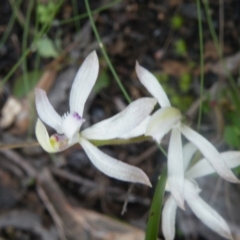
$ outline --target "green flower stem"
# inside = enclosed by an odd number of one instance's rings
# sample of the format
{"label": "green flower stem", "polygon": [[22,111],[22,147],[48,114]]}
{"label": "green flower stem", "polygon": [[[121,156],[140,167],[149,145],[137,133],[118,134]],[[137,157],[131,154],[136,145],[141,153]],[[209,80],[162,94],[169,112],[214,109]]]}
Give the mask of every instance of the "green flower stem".
{"label": "green flower stem", "polygon": [[[32,49],[30,45],[30,47],[24,51],[22,55],[18,61],[12,68],[9,72],[3,79],[0,84],[0,90],[2,87],[9,79],[21,64],[25,59],[26,56],[30,53]],[[34,45],[38,39],[42,37],[49,29],[53,19],[55,16],[57,12],[60,8],[62,3],[63,3],[63,0],[61,0],[58,4],[56,8],[56,10],[52,16],[52,20],[48,23],[45,23],[42,27],[41,29],[34,37],[32,46],[34,46]]]}
{"label": "green flower stem", "polygon": [[5,84],[17,69],[21,64],[27,55],[30,53],[31,49],[29,47],[22,55],[18,61],[12,68],[9,72],[4,78],[1,82],[0,84],[0,88]]}
{"label": "green flower stem", "polygon": [[[113,6],[121,2],[123,0],[116,0],[114,1],[113,1],[107,4],[92,11],[92,14],[95,14],[105,10],[112,7]],[[59,24],[67,24],[72,22],[78,20],[85,18],[89,16],[88,13],[83,13],[85,14],[81,14],[72,18],[71,18],[64,20],[59,21]]]}
{"label": "green flower stem", "polygon": [[207,21],[212,38],[216,49],[220,59],[221,60],[225,71],[226,71],[227,77],[229,81],[232,88],[233,101],[234,101],[235,106],[238,110],[238,111],[240,115],[240,96],[236,82],[235,82],[233,77],[227,68],[223,58],[223,52],[221,49],[216,32],[215,31],[213,23],[210,12],[209,3],[208,5],[208,0],[204,0],[203,3],[207,19]]}
{"label": "green flower stem", "polygon": [[149,217],[146,230],[145,240],[157,240],[158,238],[159,226],[161,217],[163,201],[165,189],[165,187],[167,179],[167,166],[165,166],[162,172],[162,174],[159,178],[158,182],[154,195],[150,210]]}
{"label": "green flower stem", "polygon": [[20,5],[21,5],[22,1],[23,0],[19,0],[14,4],[16,4],[15,8],[13,5],[12,9],[13,13],[10,19],[7,27],[0,41],[0,48],[4,45],[10,34],[16,19],[16,12]]}
{"label": "green flower stem", "polygon": [[204,77],[204,64],[203,41],[202,23],[201,9],[200,0],[196,0],[197,4],[198,21],[199,37],[200,55],[200,100],[201,98],[199,109],[198,120],[197,129],[199,130],[201,124],[202,114],[202,105],[203,107],[202,100],[203,93]]}
{"label": "green flower stem", "polygon": [[157,142],[156,143],[156,144],[161,152],[162,152],[167,159],[168,155],[165,149]]}
{"label": "green flower stem", "polygon": [[126,99],[129,103],[131,102],[131,98],[130,97],[126,91],[119,78],[108,56],[104,46],[102,42],[97,29],[94,22],[91,11],[88,0],[85,0],[85,4],[87,11],[92,27],[93,30],[96,38],[98,42],[103,55],[114,77],[117,83]]}
{"label": "green flower stem", "polygon": [[[72,0],[72,4],[73,10],[74,15],[77,16],[78,14],[78,5],[76,0]],[[76,32],[79,32],[80,30],[80,22],[78,21],[74,21],[75,23]]]}
{"label": "green flower stem", "polygon": [[[34,1],[31,1],[29,4],[28,10],[27,11],[26,20],[25,22],[23,35],[22,46],[23,52],[25,52],[27,48],[27,39],[29,31],[30,23],[30,19],[32,11],[34,5]],[[27,64],[27,60],[25,57],[23,60],[23,66],[22,64],[23,69],[23,73],[24,85],[25,91],[28,92],[29,90],[29,84],[28,73]]]}
{"label": "green flower stem", "polygon": [[89,140],[92,144],[98,147],[100,146],[113,145],[121,145],[128,144],[139,143],[147,140],[151,140],[151,137],[143,136],[139,136],[141,137],[137,137],[128,139],[119,139],[103,140]]}

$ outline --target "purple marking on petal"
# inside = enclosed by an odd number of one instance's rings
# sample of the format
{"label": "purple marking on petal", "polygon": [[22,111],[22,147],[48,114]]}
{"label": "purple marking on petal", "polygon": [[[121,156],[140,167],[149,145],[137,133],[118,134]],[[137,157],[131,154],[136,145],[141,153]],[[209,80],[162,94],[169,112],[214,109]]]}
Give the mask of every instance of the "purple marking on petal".
{"label": "purple marking on petal", "polygon": [[67,141],[68,140],[66,136],[64,135],[54,134],[50,137],[55,138],[56,141],[58,142],[63,141]]}
{"label": "purple marking on petal", "polygon": [[81,120],[82,118],[77,112],[73,112],[73,114],[72,114],[74,118],[78,119],[76,120]]}
{"label": "purple marking on petal", "polygon": [[65,149],[68,148],[69,144],[68,146],[68,140],[66,136],[64,135],[54,134],[50,137],[50,141],[53,140],[53,142],[51,143],[55,149],[61,150],[60,151]]}
{"label": "purple marking on petal", "polygon": [[71,139],[74,135],[75,133],[79,132],[81,126],[85,120],[76,112],[71,112],[70,114],[66,114],[63,119],[62,126],[62,128],[63,132],[68,139]]}

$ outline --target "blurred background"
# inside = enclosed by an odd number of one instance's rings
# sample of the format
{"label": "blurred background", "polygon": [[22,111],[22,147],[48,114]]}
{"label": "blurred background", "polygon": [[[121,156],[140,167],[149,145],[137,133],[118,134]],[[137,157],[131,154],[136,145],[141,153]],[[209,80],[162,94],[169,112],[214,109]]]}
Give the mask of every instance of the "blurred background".
{"label": "blurred background", "polygon": [[[86,0],[0,0],[0,240],[54,240],[121,239],[132,240],[143,239],[152,198],[157,181],[166,160],[153,141],[123,146],[108,146],[100,148],[108,154],[140,168],[147,174],[153,185],[153,189],[135,183],[135,186],[106,177],[93,166],[79,144],[59,154],[47,154],[36,142],[34,130],[37,117],[34,102],[34,87],[40,87],[46,91],[53,106],[61,115],[69,109],[68,97],[72,82],[79,67],[87,55],[93,50],[97,51],[100,63],[100,73],[96,84],[86,104],[84,115],[86,121],[83,128],[107,118],[124,109],[128,103],[115,79],[103,54],[93,30],[86,8]],[[202,116],[201,126],[199,131],[221,151],[240,148],[240,96],[239,92],[240,74],[240,0],[208,0],[200,1],[201,11],[197,12],[197,0],[114,0],[89,0],[92,15],[102,43],[122,83],[132,100],[145,96],[150,96],[146,89],[140,84],[135,72],[136,61],[152,72],[163,86],[173,105],[184,113],[192,127],[196,129],[200,109]],[[221,214],[228,222],[235,238],[240,240],[240,210],[239,206],[240,192],[239,186],[227,183],[215,175],[200,180],[199,184],[203,190],[201,196]],[[179,210],[177,215],[176,232],[176,239],[223,239],[201,224],[188,208],[184,212]],[[168,144],[168,135],[163,140],[162,146],[167,150]],[[200,52],[203,56],[204,66],[200,68]],[[201,73],[204,78],[203,91],[201,95]],[[123,205],[128,202],[126,213],[122,214]],[[203,30],[199,32],[199,19]],[[240,173],[238,168],[236,174]]]}

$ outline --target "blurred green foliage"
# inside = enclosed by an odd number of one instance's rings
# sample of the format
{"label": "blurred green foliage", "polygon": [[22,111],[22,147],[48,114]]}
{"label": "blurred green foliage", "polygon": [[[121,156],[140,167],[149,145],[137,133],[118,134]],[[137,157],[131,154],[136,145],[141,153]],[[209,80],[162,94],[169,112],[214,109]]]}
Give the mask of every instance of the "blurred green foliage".
{"label": "blurred green foliage", "polygon": [[185,41],[183,39],[179,39],[175,41],[174,44],[174,49],[176,54],[182,56],[186,56],[187,52],[187,47]]}
{"label": "blurred green foliage", "polygon": [[183,112],[187,110],[190,106],[191,105],[193,100],[193,96],[192,95],[187,93],[189,91],[191,84],[191,76],[188,72],[179,77],[178,86],[175,87],[170,84],[169,79],[170,81],[170,76],[165,73],[156,73],[153,75],[155,75],[159,82],[162,86],[169,98],[173,106],[177,107],[178,108]]}
{"label": "blurred green foliage", "polygon": [[228,143],[231,147],[238,148],[239,150],[240,146],[240,128],[234,125],[227,125],[226,127],[225,125],[224,134],[224,138],[227,144]]}
{"label": "blurred green foliage", "polygon": [[179,15],[174,15],[171,19],[171,27],[175,30],[177,30],[182,27],[183,23],[183,18]]}
{"label": "blurred green foliage", "polygon": [[44,58],[54,57],[52,58],[54,58],[58,56],[59,55],[54,44],[53,40],[50,39],[50,38],[44,37],[46,38],[41,38],[37,40],[36,44],[37,50],[40,56]]}
{"label": "blurred green foliage", "polygon": [[29,81],[29,89],[26,89],[22,86],[24,86],[24,78],[22,74],[19,78],[18,78],[15,80],[13,88],[13,95],[19,98],[26,96],[28,93],[28,91],[32,90],[36,85],[39,79],[42,74],[42,71],[36,70],[27,73]]}
{"label": "blurred green foliage", "polygon": [[39,20],[39,22],[43,24],[48,23],[52,21],[52,17],[56,11],[57,9],[57,4],[52,1],[50,1],[46,4],[44,4],[40,2],[38,2],[37,7],[37,12]]}
{"label": "blurred green foliage", "polygon": [[110,82],[110,79],[108,74],[106,70],[108,69],[104,69],[99,75],[98,79],[95,84],[93,90],[96,93],[98,93],[103,89],[109,86]]}
{"label": "blurred green foliage", "polygon": [[180,89],[184,94],[185,92],[186,94],[187,90],[188,92],[191,86],[191,75],[188,73],[184,73],[184,74],[180,76]]}

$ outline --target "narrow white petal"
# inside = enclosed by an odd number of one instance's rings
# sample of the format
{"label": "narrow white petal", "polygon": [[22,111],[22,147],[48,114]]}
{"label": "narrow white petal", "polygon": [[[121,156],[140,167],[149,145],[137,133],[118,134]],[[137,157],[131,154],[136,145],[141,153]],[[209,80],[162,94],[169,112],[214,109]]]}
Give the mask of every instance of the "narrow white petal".
{"label": "narrow white petal", "polygon": [[162,230],[165,240],[173,240],[175,236],[175,225],[176,217],[177,205],[173,197],[171,196],[170,196],[165,203],[163,208],[162,217]]}
{"label": "narrow white petal", "polygon": [[82,117],[83,112],[85,103],[96,81],[99,69],[99,64],[97,55],[95,51],[93,51],[93,52],[89,54],[83,63],[78,71],[73,83],[72,86],[70,94],[70,111],[72,112],[76,112]]}
{"label": "narrow white petal", "polygon": [[157,142],[158,140],[159,144],[164,135],[168,133],[172,127],[173,128],[181,119],[181,114],[179,110],[175,108],[171,107],[164,107],[166,108],[162,108],[155,112],[150,119],[147,126],[145,135],[148,136],[152,136]]}
{"label": "narrow white petal", "polygon": [[36,108],[38,115],[42,121],[54,129],[59,133],[61,134],[62,133],[61,124],[62,120],[60,116],[54,109],[50,103],[47,96],[45,91],[41,89],[36,88],[35,91],[35,98]]}
{"label": "narrow white petal", "polygon": [[190,182],[186,181],[185,184],[185,198],[188,204],[196,216],[206,225],[211,229],[223,237],[227,238],[228,239],[232,239],[232,236],[229,227],[224,219],[211,207],[204,201],[200,197],[197,192],[193,189],[191,184],[187,184]]}
{"label": "narrow white petal", "polygon": [[36,124],[35,131],[36,137],[42,148],[46,151],[51,153],[58,152],[59,152],[59,150],[53,147],[53,146],[50,142],[49,135],[44,125],[41,121],[42,120],[38,119]]}
{"label": "narrow white petal", "polygon": [[140,169],[120,161],[114,158],[107,155],[101,151],[89,142],[83,138],[80,138],[79,142],[85,151],[89,158],[96,168],[97,168],[101,171],[108,176],[119,180],[137,183],[141,183],[146,185],[151,186],[151,184],[148,178],[144,172]]}
{"label": "narrow white petal", "polygon": [[129,132],[119,136],[119,138],[127,139],[132,138],[139,136],[144,135],[146,131],[146,129],[148,122],[149,121],[151,116],[147,116],[140,124]]}
{"label": "narrow white petal", "polygon": [[166,94],[161,85],[154,75],[144,68],[137,63],[136,64],[136,72],[138,77],[140,81],[152,95],[153,96],[157,99],[161,107],[170,107],[171,105],[169,100]]}
{"label": "narrow white petal", "polygon": [[173,128],[171,134],[169,146],[168,151],[168,182],[170,190],[177,204],[180,208],[184,209],[184,174],[183,159],[182,148],[181,133],[179,129],[177,128]]}
{"label": "narrow white petal", "polygon": [[181,125],[181,131],[187,139],[197,146],[204,156],[210,163],[219,175],[228,181],[231,182],[237,183],[239,181],[228,166],[227,165],[222,157],[213,145],[207,140],[195,131],[185,125]]}
{"label": "narrow white petal", "polygon": [[184,171],[186,171],[187,167],[188,169],[189,164],[192,159],[193,156],[196,152],[198,150],[196,146],[190,142],[186,144],[185,144],[183,148],[183,157],[184,167]]}
{"label": "narrow white petal", "polygon": [[102,121],[88,128],[81,133],[83,137],[88,138],[86,139],[103,140],[112,139],[117,138],[124,134],[129,132],[137,126],[150,114],[154,107],[157,101],[153,98],[141,98],[136,100],[129,105],[121,112],[112,117]]}
{"label": "narrow white petal", "polygon": [[[215,173],[215,170],[208,161],[204,158],[199,161],[186,172],[186,177],[189,178],[196,178],[205,176],[210,174]],[[238,151],[228,151],[220,154],[226,163],[229,168],[234,168],[239,166],[240,164],[240,152]]]}

